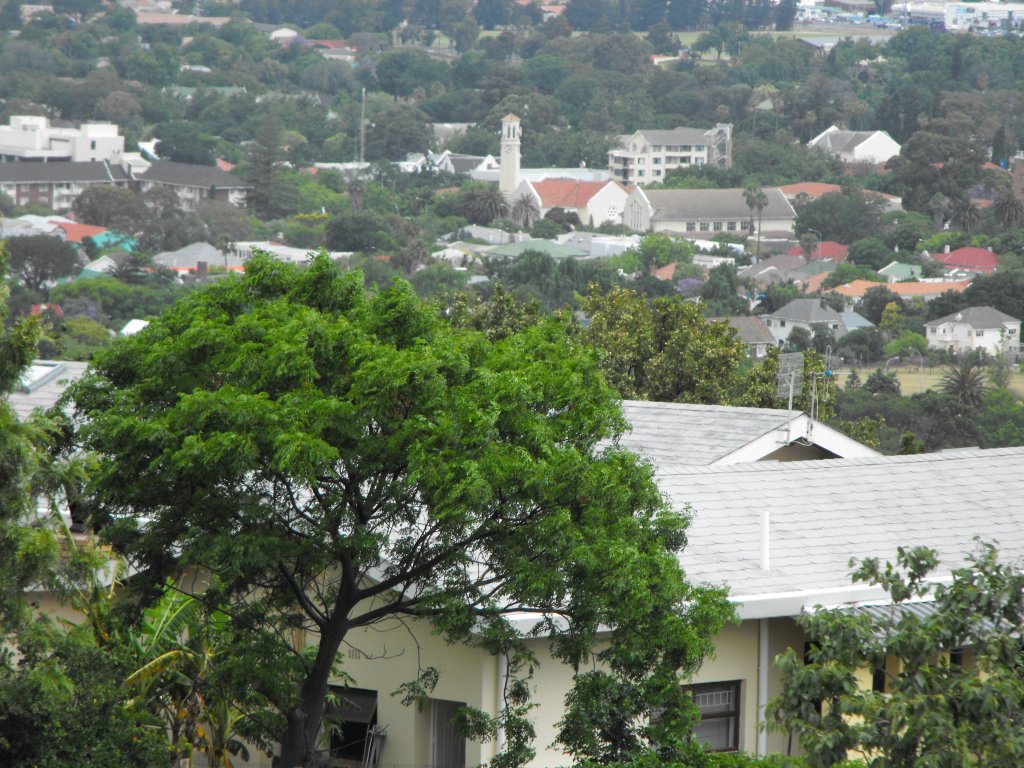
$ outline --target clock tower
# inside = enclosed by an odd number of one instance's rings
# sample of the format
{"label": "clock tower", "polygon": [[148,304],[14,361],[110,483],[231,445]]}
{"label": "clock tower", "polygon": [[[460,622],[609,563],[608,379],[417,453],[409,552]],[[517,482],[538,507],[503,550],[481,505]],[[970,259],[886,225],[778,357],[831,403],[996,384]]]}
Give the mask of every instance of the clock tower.
{"label": "clock tower", "polygon": [[519,182],[521,160],[520,153],[521,127],[519,118],[513,114],[509,114],[502,119],[502,126],[499,189],[510,203]]}

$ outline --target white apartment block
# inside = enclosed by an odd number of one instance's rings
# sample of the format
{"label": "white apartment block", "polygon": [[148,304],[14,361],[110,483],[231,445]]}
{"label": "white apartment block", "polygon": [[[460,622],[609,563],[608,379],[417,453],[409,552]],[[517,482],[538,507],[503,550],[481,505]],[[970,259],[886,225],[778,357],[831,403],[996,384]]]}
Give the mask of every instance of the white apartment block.
{"label": "white apartment block", "polygon": [[0,162],[33,161],[110,162],[120,164],[124,151],[124,137],[119,134],[118,125],[103,122],[83,123],[78,128],[52,126],[48,118],[39,116],[11,116],[8,125],[0,126]]}
{"label": "white apartment block", "polygon": [[732,124],[717,124],[713,129],[679,127],[671,130],[640,130],[631,135],[619,135],[618,141],[619,146],[608,153],[608,167],[614,178],[627,185],[641,185],[663,181],[666,174],[673,169],[704,165],[711,165],[722,168],[730,168],[732,159]]}

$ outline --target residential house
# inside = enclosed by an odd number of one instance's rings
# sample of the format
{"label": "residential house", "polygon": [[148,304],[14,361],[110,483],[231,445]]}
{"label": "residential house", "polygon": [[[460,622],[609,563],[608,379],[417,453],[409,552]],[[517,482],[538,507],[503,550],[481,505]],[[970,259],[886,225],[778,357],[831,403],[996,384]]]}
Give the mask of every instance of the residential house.
{"label": "residential house", "polygon": [[730,168],[732,160],[732,125],[721,123],[710,129],[680,127],[670,130],[640,130],[630,135],[621,135],[617,137],[618,146],[608,152],[608,169],[616,179],[627,185],[640,185],[663,181],[665,175],[672,169],[706,165],[722,168]]}
{"label": "residential house", "polygon": [[915,282],[900,282],[884,284],[866,280],[856,280],[846,284],[835,287],[830,290],[846,298],[848,304],[856,304],[868,290],[884,285],[884,287],[904,299],[920,298],[927,302],[949,291],[961,293],[971,284],[971,280],[956,281],[930,280],[926,279]]}
{"label": "residential house", "polygon": [[[841,244],[835,241],[827,240],[823,241],[817,240],[811,249],[809,256],[811,260],[827,260],[835,262],[837,264],[845,263],[848,255],[849,246]],[[786,254],[794,256],[804,256],[804,249],[799,245],[795,245],[786,250]]]}
{"label": "residential house", "polygon": [[217,167],[188,164],[157,160],[152,163],[149,168],[136,177],[139,189],[144,192],[156,188],[167,188],[173,190],[177,196],[182,209],[187,211],[196,210],[201,200],[218,200],[240,207],[244,207],[249,186],[232,174]]}
{"label": "residential house", "polygon": [[968,308],[925,323],[925,330],[929,348],[947,350],[956,353],[980,351],[993,355],[1003,352],[1018,353],[1020,346],[1021,320],[1013,317],[990,306]]}
{"label": "residential house", "polygon": [[43,162],[61,161],[82,162],[103,162],[120,163],[124,150],[124,137],[119,134],[117,125],[105,122],[84,122],[78,127],[60,127],[52,125],[47,117],[18,115],[10,117],[7,125],[0,127],[0,162],[32,161]]}
{"label": "residential house", "polygon": [[621,223],[624,206],[630,194],[618,181],[588,181],[560,178],[551,178],[533,181],[525,178],[516,188],[512,196],[512,203],[523,197],[534,200],[542,218],[554,209],[559,207],[567,213],[575,213],[584,226],[597,227],[605,223]]}
{"label": "residential house", "polygon": [[945,252],[932,255],[932,259],[942,265],[945,269],[984,274],[990,274],[996,271],[999,265],[998,256],[990,249],[971,246],[966,246],[950,251],[947,245]]}
{"label": "residential house", "polygon": [[[247,261],[257,252],[263,252],[282,262],[298,264],[306,264],[311,262],[315,254],[313,249],[291,247],[272,241],[240,241],[231,243],[229,256],[233,256],[243,261]],[[328,255],[333,259],[351,256],[352,252],[329,252]]]}
{"label": "residential house", "polygon": [[878,274],[887,278],[888,283],[893,283],[908,280],[916,280],[923,276],[923,267],[918,264],[914,264],[896,261],[892,262],[879,270]]}
{"label": "residential house", "polygon": [[603,235],[594,232],[580,231],[572,231],[556,236],[555,242],[586,252],[587,256],[579,258],[602,258],[617,255],[639,247],[642,239],[639,235]]}
{"label": "residential house", "polygon": [[801,328],[813,334],[817,327],[823,327],[839,337],[845,334],[846,330],[843,326],[841,315],[820,299],[795,299],[774,312],[763,316],[765,322],[780,347],[786,343],[794,328]]}
{"label": "residential house", "polygon": [[747,205],[743,189],[682,189],[648,190],[637,186],[626,201],[622,223],[633,231],[671,232],[685,236],[709,237],[717,233],[744,235],[753,231],[759,220],[762,231],[792,233],[796,215],[791,205],[777,188],[764,188],[768,203],[759,214]]}
{"label": "residential house", "polygon": [[847,310],[840,313],[842,321],[842,325],[847,333],[857,330],[875,328],[875,324],[855,311]]}
{"label": "residential house", "polygon": [[749,357],[754,360],[759,360],[766,356],[770,348],[777,347],[777,341],[763,319],[758,316],[731,316],[727,318],[720,318],[728,323],[736,332],[739,339],[744,343]]}
{"label": "residential house", "polygon": [[492,155],[478,156],[455,153],[447,149],[439,154],[431,154],[429,159],[437,171],[460,176],[468,176],[471,171],[484,170],[495,170],[499,168],[499,163]]}
{"label": "residential house", "polygon": [[195,242],[174,251],[162,252],[153,257],[153,262],[163,268],[172,270],[178,273],[196,273],[205,272],[211,267],[219,267],[229,271],[244,271],[244,259],[232,253],[227,253],[206,242]]}
{"label": "residential house", "polygon": [[867,163],[875,165],[883,164],[891,158],[900,154],[901,146],[884,131],[856,131],[842,130],[833,125],[808,142],[808,146],[820,149],[839,158],[844,163]]}
{"label": "residential house", "polygon": [[794,256],[787,254],[778,254],[743,268],[739,272],[740,278],[749,279],[761,287],[776,282],[784,282],[791,279],[790,273],[806,264],[802,256]]}
{"label": "residential house", "polygon": [[71,209],[74,201],[85,189],[95,185],[110,185],[125,187],[129,186],[129,176],[120,165],[104,161],[96,162],[32,162],[0,163],[0,191],[7,195],[19,206],[36,203],[56,211],[67,211]]}

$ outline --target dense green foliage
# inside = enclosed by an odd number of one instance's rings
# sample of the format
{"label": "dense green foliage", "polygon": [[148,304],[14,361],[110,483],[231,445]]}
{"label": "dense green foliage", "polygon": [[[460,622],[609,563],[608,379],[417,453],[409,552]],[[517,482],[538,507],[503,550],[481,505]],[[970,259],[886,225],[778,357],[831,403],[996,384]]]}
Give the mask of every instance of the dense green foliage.
{"label": "dense green foliage", "polygon": [[[1024,574],[1016,567],[999,562],[994,546],[984,545],[961,567],[954,570],[949,584],[930,584],[928,578],[939,565],[935,552],[926,548],[900,549],[894,564],[864,559],[854,573],[853,580],[881,586],[893,603],[891,609],[873,614],[854,610],[824,609],[804,614],[799,621],[815,643],[807,661],[790,649],[779,658],[783,676],[783,692],[771,703],[772,714],[778,726],[795,734],[806,748],[810,767],[827,768],[842,763],[851,749],[863,752],[872,768],[913,768],[924,764],[962,768],[972,765],[1017,765],[1024,756],[1019,720],[1024,707],[1024,684],[1018,672],[1020,652],[1019,626],[1024,618]],[[860,683],[859,676],[873,670],[881,682],[868,688]],[[929,609],[917,612],[903,609],[924,599]]]}

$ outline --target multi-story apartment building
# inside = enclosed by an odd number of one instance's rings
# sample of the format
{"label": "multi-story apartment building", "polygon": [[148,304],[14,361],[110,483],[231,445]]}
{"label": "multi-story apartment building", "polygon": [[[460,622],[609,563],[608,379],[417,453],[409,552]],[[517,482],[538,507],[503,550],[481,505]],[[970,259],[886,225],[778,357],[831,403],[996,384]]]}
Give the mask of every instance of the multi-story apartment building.
{"label": "multi-story apartment building", "polygon": [[124,137],[119,134],[118,126],[112,123],[83,123],[77,127],[52,126],[48,118],[39,116],[11,116],[7,125],[0,125],[0,162],[29,161],[43,161],[102,162],[120,163],[124,152]]}
{"label": "multi-story apartment building", "polygon": [[608,167],[613,176],[624,184],[633,185],[661,182],[670,170],[701,165],[711,165],[722,168],[730,168],[732,159],[732,124],[717,124],[714,128],[708,129],[681,127],[670,130],[640,130],[631,135],[622,135],[618,137],[619,146],[608,153]]}

